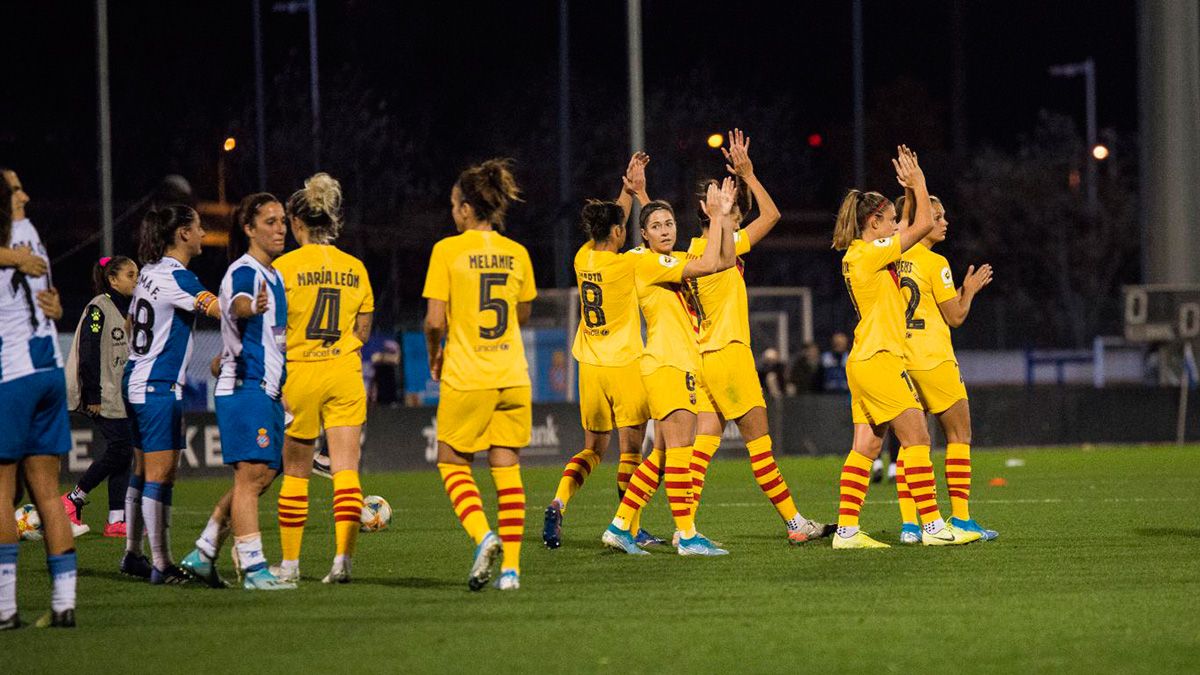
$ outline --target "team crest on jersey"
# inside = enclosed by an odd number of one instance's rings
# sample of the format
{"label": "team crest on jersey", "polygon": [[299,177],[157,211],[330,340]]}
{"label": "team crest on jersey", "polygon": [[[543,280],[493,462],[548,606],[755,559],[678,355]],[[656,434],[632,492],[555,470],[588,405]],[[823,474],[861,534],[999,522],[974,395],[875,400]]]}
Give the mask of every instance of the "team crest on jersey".
{"label": "team crest on jersey", "polygon": [[952,274],[950,268],[947,266],[942,269],[941,274],[941,278],[943,283],[948,287],[952,287],[953,283]]}
{"label": "team crest on jersey", "polygon": [[689,400],[692,405],[697,404],[696,389],[696,382],[694,374],[688,371],[685,376],[685,384],[689,394]]}
{"label": "team crest on jersey", "polygon": [[114,327],[111,332],[111,336],[114,341],[121,341],[125,339],[125,335],[124,330],[120,327]]}
{"label": "team crest on jersey", "polygon": [[661,264],[665,267],[669,268],[673,267],[678,264],[678,260],[674,257],[666,254],[662,254],[659,259]]}
{"label": "team crest on jersey", "polygon": [[267,448],[270,443],[269,437],[265,428],[258,428],[258,434],[256,440],[257,445],[261,448]]}

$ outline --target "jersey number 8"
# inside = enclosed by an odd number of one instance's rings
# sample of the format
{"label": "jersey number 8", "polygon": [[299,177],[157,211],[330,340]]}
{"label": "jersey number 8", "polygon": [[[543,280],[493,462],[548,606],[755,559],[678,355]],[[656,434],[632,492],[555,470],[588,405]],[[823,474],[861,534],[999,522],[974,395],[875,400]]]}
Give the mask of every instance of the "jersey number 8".
{"label": "jersey number 8", "polygon": [[155,322],[155,313],[152,305],[145,298],[140,298],[135,305],[132,317],[132,333],[130,347],[134,354],[141,356],[148,353],[153,339],[152,328]]}
{"label": "jersey number 8", "polygon": [[585,281],[580,284],[580,293],[583,317],[585,324],[588,328],[596,328],[606,325],[606,318],[603,308],[603,295],[601,287],[593,282]]}

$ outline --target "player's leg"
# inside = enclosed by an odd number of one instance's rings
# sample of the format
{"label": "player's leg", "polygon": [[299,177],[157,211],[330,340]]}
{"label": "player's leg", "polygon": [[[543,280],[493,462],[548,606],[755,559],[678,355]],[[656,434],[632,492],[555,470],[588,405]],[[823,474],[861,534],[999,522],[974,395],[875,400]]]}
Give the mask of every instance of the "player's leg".
{"label": "player's leg", "polygon": [[170,527],[170,513],[173,500],[173,488],[180,451],[172,449],[144,451],[145,482],[142,494],[142,510],[151,551],[152,569],[150,579],[152,584],[170,584],[183,583],[188,577],[174,564],[170,549],[169,531]]}
{"label": "player's leg", "polygon": [[[45,533],[44,542],[47,555],[47,563],[52,582],[51,611],[39,620],[38,625],[52,627],[75,627],[75,617],[77,560],[74,545],[74,540],[66,513],[62,510],[58,489],[58,482],[61,460],[58,454],[28,455],[23,461],[25,476],[32,498],[42,516]],[[65,404],[62,409],[63,425],[67,426]],[[68,449],[70,444],[68,431],[67,444]]]}
{"label": "player's leg", "polygon": [[901,449],[899,441],[895,434],[889,430],[885,438],[885,446],[889,448],[895,458],[896,471],[895,475],[898,504],[902,521],[900,540],[902,544],[921,544],[922,534],[916,503],[908,487],[904,461],[901,457]]}
{"label": "player's leg", "polygon": [[226,491],[216,503],[204,528],[195,542],[194,547],[179,563],[179,567],[213,588],[225,588],[228,584],[219,577],[215,564],[220,550],[230,531],[231,512],[236,486],[236,479],[235,486]]}
{"label": "player's leg", "polygon": [[279,472],[278,463],[273,466],[268,462],[245,461],[235,464],[233,496],[231,506],[231,523],[235,541],[236,558],[244,588],[260,590],[285,590],[297,588],[295,583],[280,580],[270,572],[263,549],[258,510],[259,498],[269,487]]}
{"label": "player's leg", "polygon": [[947,451],[945,463],[945,473],[948,492],[951,500],[952,514],[950,522],[956,529],[978,532],[983,540],[992,540],[999,536],[997,532],[980,526],[970,515],[969,504],[972,474],[971,461],[971,448],[972,434],[969,402],[965,399],[960,399],[937,416],[947,439]]}
{"label": "player's leg", "polygon": [[725,550],[716,546],[696,530],[692,502],[692,443],[695,437],[696,413],[686,409],[676,409],[665,416],[659,425],[666,446],[665,457],[664,484],[675,525],[680,537],[677,549],[680,555],[694,555],[711,556],[728,554]]}
{"label": "player's leg", "polygon": [[544,511],[543,534],[543,544],[550,549],[555,549],[561,546],[561,532],[563,518],[568,502],[582,486],[586,479],[602,459],[604,451],[610,443],[611,431],[590,431],[585,425],[583,449],[569,460],[563,470],[554,498]]}
{"label": "player's leg", "polygon": [[501,540],[503,559],[496,585],[499,590],[517,590],[519,586],[521,544],[524,530],[526,498],[519,463],[519,451],[531,442],[532,422],[532,391],[530,386],[500,389],[498,404],[489,424],[488,436],[492,446],[489,451],[489,462],[497,493],[497,532]]}
{"label": "player's leg", "polygon": [[331,426],[326,428],[326,440],[328,444],[334,492],[333,499],[333,512],[335,524],[335,555],[331,571],[322,581],[326,583],[346,583],[350,581],[351,560],[354,553],[361,520],[363,500],[359,471],[361,456],[361,426]]}
{"label": "player's leg", "polygon": [[101,418],[101,426],[108,445],[104,458],[111,468],[107,482],[109,513],[103,536],[118,538],[126,536],[127,528],[125,506],[127,491],[131,476],[133,448],[128,419],[109,419]]}
{"label": "player's leg", "polygon": [[716,410],[699,410],[697,414],[697,424],[692,456],[689,466],[692,478],[692,502],[693,518],[695,518],[703,491],[706,477],[711,462],[719,447],[725,420]]}
{"label": "player's leg", "polygon": [[309,486],[312,470],[312,460],[316,437],[298,439],[289,433],[284,437],[282,454],[283,458],[283,477],[277,502],[277,508],[281,545],[280,565],[271,567],[271,572],[284,581],[298,581],[300,577],[299,562],[304,531],[309,513]]}
{"label": "player's leg", "polygon": [[854,431],[852,448],[844,462],[839,481],[839,505],[837,531],[833,539],[833,549],[886,548],[886,544],[877,541],[862,532],[859,525],[859,518],[869,487],[870,470],[873,462],[881,453],[883,436],[887,428],[885,424],[871,424],[860,410],[857,401],[852,401],[854,420]]}
{"label": "player's leg", "polygon": [[133,464],[125,498],[126,530],[126,545],[120,568],[121,573],[139,578],[149,579],[152,566],[144,551],[146,530],[142,507],[142,494],[144,490],[145,478],[144,453],[135,446],[133,450]]}
{"label": "player's leg", "polygon": [[15,518],[8,517],[8,506],[12,504],[16,498],[17,470],[18,463],[14,460],[0,457],[0,506],[4,507],[0,514],[0,631],[16,629],[21,626],[16,598],[17,564],[19,545],[18,531]]}
{"label": "player's leg", "polygon": [[622,497],[614,518],[602,536],[602,542],[608,547],[636,555],[646,553],[638,547],[637,536],[640,530],[640,514],[661,483],[665,459],[665,447],[660,425],[656,423],[652,448],[632,473],[628,486]]}
{"label": "player's leg", "polygon": [[936,496],[936,481],[930,457],[928,429],[924,411],[909,409],[892,421],[892,428],[901,444],[901,458],[904,464],[905,482],[916,505],[922,524],[922,544],[927,545],[950,545],[970,543],[981,538],[978,533],[960,532],[945,523],[941,515]]}

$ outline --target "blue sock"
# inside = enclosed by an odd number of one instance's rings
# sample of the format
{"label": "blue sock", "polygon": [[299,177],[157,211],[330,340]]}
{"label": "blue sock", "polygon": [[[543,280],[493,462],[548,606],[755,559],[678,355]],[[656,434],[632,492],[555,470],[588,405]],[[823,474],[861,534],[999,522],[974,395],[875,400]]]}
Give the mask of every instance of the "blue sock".
{"label": "blue sock", "polygon": [[65,553],[57,555],[48,555],[47,561],[52,583],[52,611],[61,612],[75,607],[77,568],[77,556],[73,549]]}
{"label": "blue sock", "polygon": [[170,555],[168,534],[169,526],[169,509],[172,492],[171,484],[152,481],[146,481],[142,496],[142,510],[146,528],[146,533],[149,540],[154,568],[164,570],[173,563]]}

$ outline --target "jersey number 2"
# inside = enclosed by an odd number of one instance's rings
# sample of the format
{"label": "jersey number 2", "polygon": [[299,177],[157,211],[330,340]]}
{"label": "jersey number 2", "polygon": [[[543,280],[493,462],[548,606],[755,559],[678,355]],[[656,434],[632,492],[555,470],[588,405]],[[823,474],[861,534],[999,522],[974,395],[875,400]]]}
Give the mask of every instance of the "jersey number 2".
{"label": "jersey number 2", "polygon": [[493,297],[493,288],[506,286],[508,273],[482,273],[480,277],[479,311],[493,311],[496,315],[496,324],[491,327],[479,326],[479,338],[491,340],[500,338],[506,333],[508,324],[509,306],[505,299]]}
{"label": "jersey number 2", "polygon": [[340,310],[340,300],[341,288],[318,288],[315,305],[306,328],[306,338],[310,340],[321,340],[326,346],[331,345],[339,339],[341,335],[339,324]]}
{"label": "jersey number 2", "polygon": [[911,294],[906,309],[905,316],[907,329],[922,330],[926,327],[924,319],[913,319],[919,304],[920,298],[920,291],[915,281],[909,277],[903,277],[900,282],[901,288],[907,288]]}

